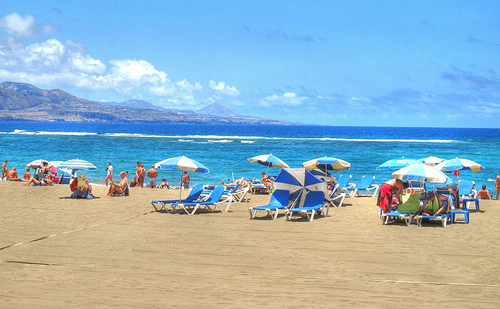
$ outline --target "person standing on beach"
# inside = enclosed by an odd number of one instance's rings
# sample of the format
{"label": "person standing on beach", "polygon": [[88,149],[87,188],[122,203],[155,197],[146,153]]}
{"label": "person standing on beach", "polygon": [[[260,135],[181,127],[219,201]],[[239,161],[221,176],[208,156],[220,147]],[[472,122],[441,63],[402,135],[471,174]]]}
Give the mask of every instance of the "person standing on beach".
{"label": "person standing on beach", "polygon": [[2,175],[1,180],[2,180],[6,177],[7,171],[7,162],[9,161],[5,160],[4,159],[4,163],[2,165]]}
{"label": "person standing on beach", "polygon": [[148,180],[148,184],[147,187],[150,188],[156,188],[157,186],[156,181],[156,177],[157,179],[158,174],[155,168],[154,169],[154,165],[152,165],[150,170],[147,171]]}
{"label": "person standing on beach", "polygon": [[107,175],[105,181],[107,187],[108,185],[108,181],[113,182],[113,167],[111,163],[112,162],[108,162],[108,166],[106,170],[107,170]]}
{"label": "person standing on beach", "polygon": [[188,189],[189,188],[190,178],[190,177],[186,171],[184,171],[184,176],[182,177],[181,184],[184,188],[184,189]]}
{"label": "person standing on beach", "polygon": [[496,198],[494,199],[498,200],[499,199],[500,187],[500,173],[496,178],[495,182]]}
{"label": "person standing on beach", "polygon": [[144,183],[146,171],[144,167],[144,163],[139,163],[137,170],[137,178],[136,187],[140,187],[142,188]]}

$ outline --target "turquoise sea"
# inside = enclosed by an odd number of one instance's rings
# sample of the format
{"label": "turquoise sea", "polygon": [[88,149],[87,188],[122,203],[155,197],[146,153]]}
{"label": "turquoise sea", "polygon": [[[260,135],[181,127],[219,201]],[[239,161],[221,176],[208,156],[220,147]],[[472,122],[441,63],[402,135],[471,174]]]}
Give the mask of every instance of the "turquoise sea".
{"label": "turquoise sea", "polygon": [[[486,184],[490,190],[494,190],[493,181],[500,171],[500,129],[422,128],[345,127],[292,125],[234,125],[127,123],[80,123],[0,122],[0,160],[8,159],[8,168],[15,166],[22,172],[27,163],[36,159],[57,160],[62,161],[75,158],[85,159],[95,164],[100,170],[86,173],[93,182],[104,183],[107,161],[111,161],[116,171],[128,171],[134,175],[137,161],[144,162],[147,169],[153,164],[167,158],[185,155],[202,163],[212,170],[209,174],[191,173],[192,183],[216,184],[223,180],[243,177],[250,178],[257,177],[267,168],[256,163],[250,163],[246,160],[252,156],[271,153],[279,157],[292,167],[300,167],[302,162],[322,156],[330,156],[343,159],[353,164],[349,173],[353,175],[353,181],[357,181],[364,175],[375,175],[379,184],[392,177],[390,171],[380,171],[375,168],[390,158],[404,157],[420,159],[431,155],[448,159],[458,157],[470,159],[483,165],[486,169],[483,173],[461,172],[461,179],[475,180],[478,185]],[[180,171],[159,171],[160,178],[166,178],[172,183],[178,182]],[[269,174],[278,175],[279,169],[271,168]]]}

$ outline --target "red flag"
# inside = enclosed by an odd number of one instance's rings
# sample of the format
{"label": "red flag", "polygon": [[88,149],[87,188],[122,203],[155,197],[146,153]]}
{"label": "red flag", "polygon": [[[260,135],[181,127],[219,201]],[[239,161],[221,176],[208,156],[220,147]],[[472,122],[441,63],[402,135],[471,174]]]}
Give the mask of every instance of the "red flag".
{"label": "red flag", "polygon": [[457,177],[461,174],[459,174],[459,170],[455,170],[454,172],[454,176],[458,176]]}

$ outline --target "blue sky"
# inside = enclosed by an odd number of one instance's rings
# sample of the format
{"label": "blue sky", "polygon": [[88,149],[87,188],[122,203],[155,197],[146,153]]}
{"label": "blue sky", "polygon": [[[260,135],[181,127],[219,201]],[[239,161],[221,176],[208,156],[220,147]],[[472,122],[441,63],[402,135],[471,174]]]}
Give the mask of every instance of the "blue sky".
{"label": "blue sky", "polygon": [[163,107],[197,110],[215,101],[240,114],[311,124],[366,126],[419,126],[500,128],[500,1],[293,1],[115,1],[21,1],[5,0],[0,6],[0,81],[27,82],[44,89],[58,88],[78,96],[97,101],[124,101],[138,98]]}

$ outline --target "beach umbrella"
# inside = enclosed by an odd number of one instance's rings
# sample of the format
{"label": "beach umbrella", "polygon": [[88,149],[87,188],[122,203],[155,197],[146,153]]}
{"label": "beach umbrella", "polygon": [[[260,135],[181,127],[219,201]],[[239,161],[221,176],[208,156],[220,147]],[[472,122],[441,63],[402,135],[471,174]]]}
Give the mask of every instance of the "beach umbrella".
{"label": "beach umbrella", "polygon": [[434,166],[446,160],[444,159],[433,156],[429,156],[429,157],[421,159],[419,160],[423,163],[427,165]]}
{"label": "beach umbrella", "polygon": [[437,183],[446,183],[450,178],[436,168],[422,163],[415,165],[410,165],[400,169],[393,173],[392,174],[393,178],[398,179],[405,180],[426,182]]}
{"label": "beach umbrella", "polygon": [[484,171],[484,167],[483,167],[479,164],[471,160],[459,158],[444,161],[435,167],[445,172],[448,172],[460,170],[470,170],[475,173]]}
{"label": "beach umbrella", "polygon": [[[205,174],[210,172],[209,168],[197,161],[189,158],[185,156],[178,156],[180,157],[175,157],[164,160],[159,162],[155,164],[155,168],[166,170],[178,169],[182,171],[186,171],[201,173]],[[182,196],[182,183],[180,189],[180,200]],[[182,172],[181,173],[181,183],[182,181]]]}
{"label": "beach umbrella", "polygon": [[326,173],[329,171],[335,171],[346,170],[350,168],[351,164],[348,162],[338,158],[330,157],[325,156],[320,158],[313,159],[303,163],[301,165],[309,171],[316,169],[318,169]]}
{"label": "beach umbrella", "polygon": [[79,159],[78,158],[62,162],[57,168],[63,170],[71,170],[70,174],[74,177],[76,177],[76,171],[79,170],[95,171],[99,169],[93,164],[85,160]]}
{"label": "beach umbrella", "polygon": [[32,161],[25,166],[27,167],[34,168],[38,168],[42,167],[44,163],[50,163],[47,160],[39,159]]}
{"label": "beach umbrella", "polygon": [[256,162],[262,165],[267,166],[267,172],[268,174],[269,170],[270,167],[289,168],[289,166],[283,161],[277,157],[271,154],[264,154],[266,155],[261,155],[253,157],[248,159],[249,162]]}
{"label": "beach umbrella", "polygon": [[327,187],[326,183],[320,179],[304,168],[298,169],[294,169],[286,168],[282,169],[280,173],[273,183],[274,190],[288,190],[292,196],[299,197],[299,199],[296,204],[296,207],[301,207],[305,199],[307,192],[314,191],[320,191],[324,192],[326,198],[328,198],[328,194]]}
{"label": "beach umbrella", "polygon": [[402,158],[397,158],[389,160],[385,162],[376,168],[376,169],[381,170],[398,170],[409,165],[423,164],[422,163],[422,162],[416,159],[408,158],[400,157]]}

